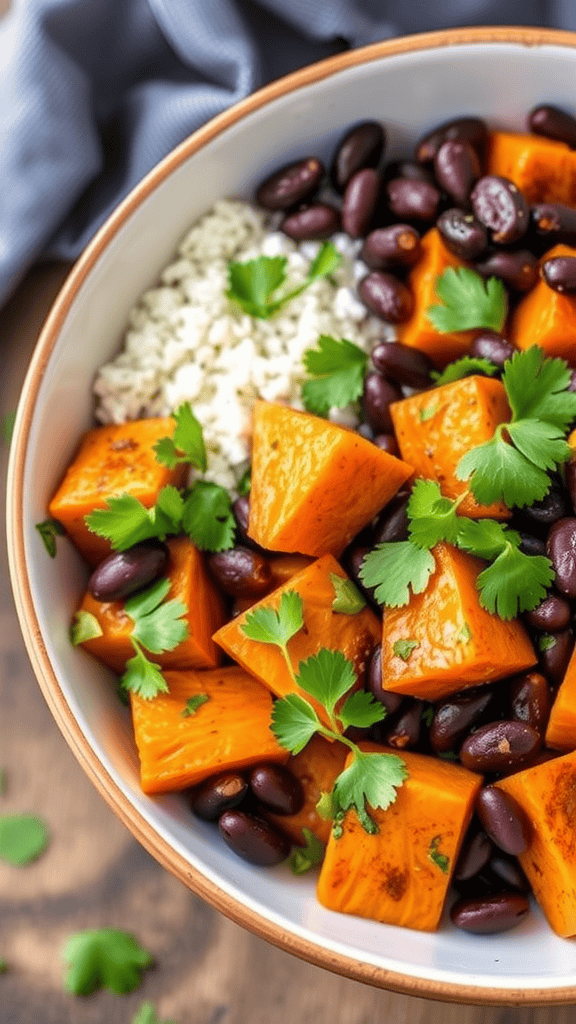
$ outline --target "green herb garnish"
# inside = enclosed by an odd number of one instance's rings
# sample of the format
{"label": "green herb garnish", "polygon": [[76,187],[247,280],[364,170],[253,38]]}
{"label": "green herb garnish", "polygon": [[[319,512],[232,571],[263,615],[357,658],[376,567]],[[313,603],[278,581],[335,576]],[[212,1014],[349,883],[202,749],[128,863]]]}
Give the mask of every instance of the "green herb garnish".
{"label": "green herb garnish", "polygon": [[305,382],[302,388],[302,398],[304,406],[309,412],[325,417],[332,407],[342,408],[357,400],[361,396],[368,357],[357,345],[345,339],[338,340],[328,335],[320,335],[316,349],[309,349],[304,353],[303,362],[306,370],[316,378]]}
{"label": "green herb garnish", "polygon": [[195,416],[189,403],[185,402],[171,415],[176,423],[173,437],[167,437],[159,439],[154,446],[157,461],[171,469],[182,463],[191,465],[202,472],[206,472],[207,466],[206,452],[201,425]]}
{"label": "green herb garnish", "polygon": [[181,717],[186,718],[195,715],[198,709],[210,699],[208,694],[197,694],[187,699],[185,707],[181,713]]}
{"label": "green herb garnish", "polygon": [[233,515],[231,498],[227,490],[216,483],[201,480],[196,482],[185,502],[182,517],[182,528],[200,550],[219,551],[231,548],[234,544],[236,523]]}
{"label": "green herb garnish", "polygon": [[0,859],[15,866],[24,866],[30,863],[43,853],[49,842],[49,834],[46,824],[37,816],[25,814],[19,815],[0,815]]}
{"label": "green herb garnish", "polygon": [[426,316],[436,329],[443,333],[458,332],[476,328],[486,328],[500,333],[504,325],[507,313],[507,301],[506,290],[503,283],[499,278],[491,277],[487,280],[477,273],[467,268],[450,268],[437,278],[435,291],[442,304],[430,306],[426,312]]}
{"label": "green herb garnish", "polygon": [[71,643],[75,646],[87,641],[101,636],[103,632],[98,620],[93,614],[83,610],[78,610],[75,615],[69,632]]}
{"label": "green herb garnish", "polygon": [[146,508],[138,499],[127,493],[107,498],[107,508],[97,509],[85,516],[86,525],[93,533],[110,541],[114,550],[123,551],[144,540],[155,538],[165,540],[167,536],[179,533],[184,505],[183,499],[178,489],[171,485],[166,485],[159,493],[157,503],[150,508]]}
{"label": "green herb garnish", "polygon": [[302,284],[279,293],[279,291],[286,282],[287,258],[282,256],[269,257],[265,256],[242,262],[234,261],[229,264],[227,297],[241,307],[243,311],[256,318],[267,319],[279,312],[286,304],[299,295],[317,279],[331,275],[340,263],[341,257],[332,242],[324,242],[315,258],[311,262],[306,278]]}
{"label": "green herb garnish", "polygon": [[122,930],[103,928],[83,931],[68,937],[62,951],[62,959],[69,966],[64,981],[65,989],[77,995],[88,995],[102,987],[116,994],[123,994],[133,991],[141,982],[141,971],[153,965],[153,958],[150,952],[143,948],[131,934]]}
{"label": "green herb garnish", "polygon": [[332,605],[332,610],[340,613],[352,615],[356,614],[366,606],[366,600],[358,589],[350,579],[331,573],[329,577],[335,591],[335,595]]}
{"label": "green herb garnish", "polygon": [[123,688],[135,693],[143,699],[152,699],[162,692],[168,692],[168,687],[158,666],[146,657],[145,651],[157,654],[173,649],[187,637],[187,625],[183,618],[187,613],[187,608],[181,601],[174,599],[163,603],[170,588],[170,580],[160,579],[146,590],[131,597],[125,602],[125,613],[135,622],[130,637],[136,655],[128,660],[121,682]]}
{"label": "green herb garnish", "polygon": [[324,855],[324,844],[305,826],[302,830],[306,845],[294,847],[288,862],[292,873],[299,876],[304,874],[314,867],[321,863]]}
{"label": "green herb garnish", "polygon": [[439,835],[432,839],[429,849],[428,856],[431,861],[445,874],[449,874],[450,860],[446,855],[441,853],[438,848],[442,837]]}
{"label": "green herb garnish", "polygon": [[479,373],[494,377],[498,370],[498,366],[487,359],[478,357],[465,356],[450,363],[441,373],[436,371],[431,371],[431,377],[435,382],[435,386],[439,386],[459,380],[470,375]]}
{"label": "green herb garnish", "polygon": [[56,520],[49,518],[39,523],[35,524],[36,529],[39,533],[48,554],[53,558],[56,556],[56,537],[64,535],[65,531],[61,524]]}
{"label": "green herb garnish", "polygon": [[393,653],[404,661],[408,661],[414,649],[418,648],[420,645],[418,641],[407,639],[399,639],[393,643]]}
{"label": "green herb garnish", "polygon": [[176,1024],[176,1022],[172,1020],[165,1020],[161,1021],[152,1002],[146,1000],[140,1007],[136,1014],[133,1018],[131,1024]]}

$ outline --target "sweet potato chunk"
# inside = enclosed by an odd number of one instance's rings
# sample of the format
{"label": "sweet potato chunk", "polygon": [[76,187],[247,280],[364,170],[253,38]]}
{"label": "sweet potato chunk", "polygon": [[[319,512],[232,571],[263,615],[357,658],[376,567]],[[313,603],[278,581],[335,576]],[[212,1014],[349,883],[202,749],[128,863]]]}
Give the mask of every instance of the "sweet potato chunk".
{"label": "sweet potato chunk", "polygon": [[[380,637],[381,627],[377,617],[367,606],[354,615],[334,611],[335,588],[330,578],[331,574],[346,580],[346,574],[331,555],[325,555],[261,600],[252,609],[264,607],[278,609],[283,592],[294,591],[302,596],[304,627],[289,641],[288,648],[295,671],[300,663],[323,648],[341,651],[354,665],[359,681],[363,678],[367,662]],[[280,697],[292,692],[301,692],[295,685],[281,652],[275,645],[254,641],[245,636],[242,630],[248,612],[240,615],[225,625],[214,635],[214,639],[232,658]],[[312,698],[306,695],[324,722],[329,725],[325,710]]]}
{"label": "sweet potato chunk", "polygon": [[534,894],[554,931],[561,936],[567,937],[576,935],[576,750],[563,756],[525,770],[498,781],[495,785],[511,795],[525,811],[531,824],[532,834],[528,849],[518,858],[532,886]]}
{"label": "sweet potato chunk", "polygon": [[448,363],[468,353],[475,337],[480,332],[473,330],[445,334],[438,331],[427,317],[426,313],[429,307],[441,303],[435,291],[436,280],[447,268],[464,266],[464,264],[446,248],[437,229],[433,227],[421,238],[422,256],[409,275],[408,283],[414,298],[414,311],[409,320],[398,326],[398,339],[402,344],[422,350],[433,360],[437,367],[442,368]]}
{"label": "sweet potato chunk", "polygon": [[[264,761],[286,762],[288,754],[277,742],[270,728],[272,700],[269,690],[235,665],[224,668],[204,671],[168,671],[165,676],[170,692],[147,701],[131,693],[131,702],[135,737],[141,764],[141,785],[145,793],[157,793],[185,789],[225,769],[242,769]],[[188,699],[201,694],[209,698],[191,714],[185,714]]]}
{"label": "sweet potato chunk", "polygon": [[380,449],[356,433],[321,418],[270,403],[257,402],[254,407],[252,478],[249,527],[249,535],[262,546],[272,551],[297,552],[318,557],[328,552],[338,556],[352,539],[394,495],[411,473],[411,467]]}
{"label": "sweet potato chunk", "polygon": [[556,694],[549,718],[545,738],[546,746],[556,750],[567,752],[576,750],[576,651],[571,658],[564,678]]}
{"label": "sweet potato chunk", "polygon": [[[188,538],[171,538],[168,542],[170,558],[166,575],[172,582],[166,600],[179,599],[188,607],[188,636],[174,649],[158,655],[148,654],[149,659],[166,668],[192,668],[201,669],[214,668],[220,663],[220,651],[211,636],[225,621],[225,612],[222,598],[205,568],[202,554]],[[95,615],[103,632],[101,636],[85,641],[81,646],[118,673],[123,673],[127,660],[135,654],[130,638],[133,622],[124,612],[124,602],[99,602],[86,591],[79,609]]]}
{"label": "sweet potato chunk", "polygon": [[95,566],[109,554],[111,549],[108,541],[89,531],[84,521],[84,516],[95,509],[104,508],[109,496],[128,493],[150,508],[156,501],[159,491],[167,484],[182,485],[188,469],[183,465],[171,470],[157,462],[153,448],[156,441],[163,437],[172,436],[175,426],[174,418],[168,416],[94,428],[86,433],[61,483],[49,504],[49,514],[63,526],[72,541],[89,564]]}
{"label": "sweet potato chunk", "polygon": [[[550,288],[542,277],[534,288],[521,299],[512,317],[510,331],[510,341],[521,351],[536,345],[540,347],[546,356],[561,357],[574,365],[576,349],[576,296],[561,294]],[[559,256],[576,256],[576,249],[560,243],[554,247],[543,256],[540,262]]]}
{"label": "sweet potato chunk", "polygon": [[492,132],[489,137],[486,174],[501,176],[511,180],[530,203],[545,202],[561,203],[571,206],[576,202],[576,152],[563,143],[534,134]]}
{"label": "sweet potato chunk", "polygon": [[299,845],[303,845],[305,840],[302,829],[307,828],[323,843],[327,844],[331,828],[331,822],[320,815],[315,807],[323,793],[331,792],[335,781],[344,768],[348,750],[343,744],[330,742],[316,734],[300,753],[289,758],[287,766],[300,781],[304,791],[305,799],[303,807],[298,813],[290,815],[281,815],[267,814],[268,818],[275,823]]}
{"label": "sweet potato chunk", "polygon": [[[447,498],[458,499],[468,488],[468,483],[457,478],[455,472],[457,463],[468,450],[489,440],[500,423],[509,421],[511,414],[502,382],[487,377],[471,376],[413,396],[392,404],[391,413],[397,440],[403,460],[413,466],[417,477],[436,481]],[[509,518],[510,512],[502,502],[482,507],[470,493],[459,507],[459,513],[473,517]]]}
{"label": "sweet potato chunk", "polygon": [[504,621],[481,607],[475,580],[486,563],[447,544],[439,543],[432,552],[436,561],[436,568],[424,593],[412,596],[405,607],[387,609],[384,618],[382,656],[383,687],[389,690],[434,701],[465,688],[514,674],[535,665],[537,658],[523,626],[518,620]]}
{"label": "sweet potato chunk", "polygon": [[[452,872],[482,778],[460,766],[419,754],[401,752],[408,771],[408,778],[398,790],[395,802],[384,811],[378,809],[370,811],[379,828],[378,834],[370,835],[360,825],[355,810],[348,811],[343,823],[343,834],[337,839],[330,835],[318,885],[318,897],[321,903],[330,909],[396,925],[432,932],[438,927]],[[362,749],[384,753],[386,749],[373,744],[362,744]]]}

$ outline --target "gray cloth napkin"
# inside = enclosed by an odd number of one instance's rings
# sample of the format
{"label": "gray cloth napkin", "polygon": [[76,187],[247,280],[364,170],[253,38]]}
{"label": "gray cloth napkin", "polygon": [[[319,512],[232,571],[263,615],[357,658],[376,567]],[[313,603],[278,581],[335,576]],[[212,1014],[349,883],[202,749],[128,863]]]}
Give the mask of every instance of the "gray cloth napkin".
{"label": "gray cloth napkin", "polygon": [[0,305],[9,295],[29,266],[41,256],[74,259],[116,204],[167,152],[203,123],[270,80],[333,53],[394,35],[451,26],[481,24],[552,24],[567,28],[576,26],[576,0],[472,0],[304,0],[13,0],[11,11],[0,26]]}

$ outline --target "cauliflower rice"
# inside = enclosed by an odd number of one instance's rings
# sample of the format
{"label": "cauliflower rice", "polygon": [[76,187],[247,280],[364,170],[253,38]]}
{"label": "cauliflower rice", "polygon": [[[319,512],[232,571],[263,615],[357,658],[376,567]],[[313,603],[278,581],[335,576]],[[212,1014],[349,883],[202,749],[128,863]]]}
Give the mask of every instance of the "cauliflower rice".
{"label": "cauliflower rice", "polygon": [[[355,294],[355,282],[368,271],[356,257],[361,244],[340,233],[331,239],[344,258],[330,279],[317,280],[270,320],[258,320],[246,314],[226,297],[228,261],[252,259],[260,255],[287,257],[287,280],[291,285],[301,283],[321,243],[313,242],[296,243],[270,226],[270,215],[243,202],[221,200],[194,224],[181,241],[173,261],[162,271],[158,285],[144,293],[130,314],[121,352],[99,371],[93,388],[97,399],[96,416],[101,423],[119,423],[131,419],[167,415],[188,400],[202,426],[208,455],[207,478],[232,490],[246,467],[249,452],[250,415],[254,398],[284,402],[301,409],[300,388],[306,377],[301,358],[306,349],[316,346],[321,333],[351,340],[367,353],[390,329],[368,313]],[[352,427],[357,423],[353,413],[332,409],[331,418]]]}

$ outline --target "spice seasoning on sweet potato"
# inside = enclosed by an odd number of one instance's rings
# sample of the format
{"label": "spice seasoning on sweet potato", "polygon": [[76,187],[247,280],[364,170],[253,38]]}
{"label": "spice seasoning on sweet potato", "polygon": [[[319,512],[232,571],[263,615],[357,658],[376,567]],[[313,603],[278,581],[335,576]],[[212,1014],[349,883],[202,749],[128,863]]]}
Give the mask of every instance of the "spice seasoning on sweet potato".
{"label": "spice seasoning on sweet potato", "polygon": [[328,552],[338,556],[352,539],[394,495],[412,472],[411,467],[355,433],[321,418],[272,403],[256,402],[254,408],[252,478],[249,526],[249,537],[269,550],[320,556]]}
{"label": "spice seasoning on sweet potato", "polygon": [[[559,356],[573,363],[576,349],[576,296],[557,292],[548,286],[546,282],[541,278],[535,287],[522,298],[512,316],[510,327],[510,341],[521,351],[536,345],[548,356]],[[540,263],[559,256],[576,256],[576,249],[563,244],[557,244],[543,256]]]}
{"label": "spice seasoning on sweet potato", "polygon": [[[148,654],[149,659],[166,668],[190,668],[203,669],[214,668],[220,663],[220,651],[211,636],[225,621],[225,612],[222,598],[206,570],[202,554],[188,538],[181,537],[168,540],[170,558],[166,575],[172,582],[166,600],[179,599],[188,610],[187,616],[188,636],[173,649],[160,654]],[[102,630],[102,635],[83,642],[82,647],[118,673],[123,673],[126,661],[135,654],[130,638],[133,623],[124,610],[124,602],[99,602],[87,591],[79,608],[94,615]]]}
{"label": "spice seasoning on sweet potato", "polygon": [[[323,648],[339,651],[352,662],[359,680],[363,678],[370,655],[380,639],[381,625],[376,615],[367,607],[353,615],[334,611],[333,604],[336,594],[331,574],[347,580],[345,572],[331,555],[325,555],[292,578],[284,585],[263,598],[254,608],[278,608],[283,593],[294,591],[302,597],[304,626],[287,644],[295,671],[299,664]],[[274,644],[266,644],[249,639],[242,630],[248,613],[243,613],[224,626],[214,635],[214,639],[232,658],[280,697],[299,691],[290,673],[280,650]],[[326,725],[330,724],[324,708],[312,698],[306,695]]]}
{"label": "spice seasoning on sweet potato", "polygon": [[486,174],[504,177],[513,182],[528,201],[533,203],[540,202],[562,203],[572,207],[576,201],[576,152],[563,143],[539,135],[516,133],[492,132],[489,137],[487,156]]}
{"label": "spice seasoning on sweet potato", "polygon": [[576,934],[576,757],[576,751],[517,773],[499,781],[495,785],[511,795],[523,809],[531,824],[531,839],[527,850],[518,857],[531,884],[536,898],[540,904],[552,928],[561,936],[568,937]]}
{"label": "spice seasoning on sweet potato", "polygon": [[481,607],[475,581],[485,562],[444,543],[439,543],[432,550],[437,565],[425,591],[421,594],[411,595],[409,603],[403,607],[386,609],[383,627],[382,658],[382,684],[385,689],[433,701],[466,688],[514,674],[535,665],[537,658],[523,625],[517,620],[505,621]]}
{"label": "spice seasoning on sweet potato", "polygon": [[404,345],[421,350],[429,356],[438,368],[442,368],[448,363],[468,353],[477,334],[477,329],[452,333],[442,333],[436,329],[427,316],[427,310],[438,303],[438,297],[435,290],[437,278],[451,267],[461,267],[465,265],[446,248],[437,229],[432,227],[421,239],[422,256],[410,273],[408,282],[414,297],[414,311],[409,320],[398,326],[398,340]]}
{"label": "spice seasoning on sweet potato", "polygon": [[[338,838],[330,836],[318,884],[318,899],[327,908],[391,924],[431,931],[438,928],[450,880],[464,834],[472,814],[474,801],[482,782],[482,777],[456,765],[420,754],[402,751],[408,772],[405,783],[399,788],[395,802],[385,810],[369,810],[380,831],[374,835],[366,834],[353,810],[347,813],[342,824],[342,835]],[[362,751],[384,752],[385,748],[363,742]]]}
{"label": "spice seasoning on sweet potato", "polygon": [[[491,439],[497,426],[509,420],[511,415],[504,387],[501,382],[487,377],[471,376],[406,398],[390,407],[395,433],[403,460],[413,466],[417,477],[437,481],[445,497],[456,499],[465,493],[470,484],[457,478],[455,468],[460,459],[468,450]],[[459,506],[459,513],[474,518],[486,517],[503,519],[509,517],[510,511],[501,503],[482,507],[470,493]]]}
{"label": "spice seasoning on sweet potato", "polygon": [[[242,769],[264,761],[286,762],[288,754],[278,743],[270,728],[272,700],[269,690],[236,665],[204,671],[169,671],[164,675],[169,688],[169,694],[160,694],[152,700],[145,700],[131,693],[131,702],[135,737],[141,764],[141,785],[145,793],[159,793],[185,789],[224,769]],[[198,695],[207,696],[207,700],[191,714],[186,713],[187,701]]]}
{"label": "spice seasoning on sweet potato", "polygon": [[160,464],[155,458],[154,445],[159,439],[173,434],[176,421],[171,417],[135,421],[93,428],[86,433],[59,486],[48,506],[49,514],[63,526],[72,541],[89,564],[95,566],[109,554],[111,549],[108,541],[89,531],[83,518],[95,509],[105,508],[109,496],[128,493],[150,508],[155,502],[162,487],[168,484],[183,485],[188,467],[180,465],[171,470]]}
{"label": "spice seasoning on sweet potato", "polygon": [[299,812],[289,815],[266,814],[270,819],[292,838],[295,843],[302,845],[306,841],[302,830],[307,827],[322,843],[327,844],[333,822],[321,816],[316,809],[317,804],[323,793],[331,792],[336,779],[344,768],[348,752],[346,747],[340,743],[331,742],[316,734],[301,752],[290,757],[287,766],[295,777],[299,779],[305,795],[304,805]]}

